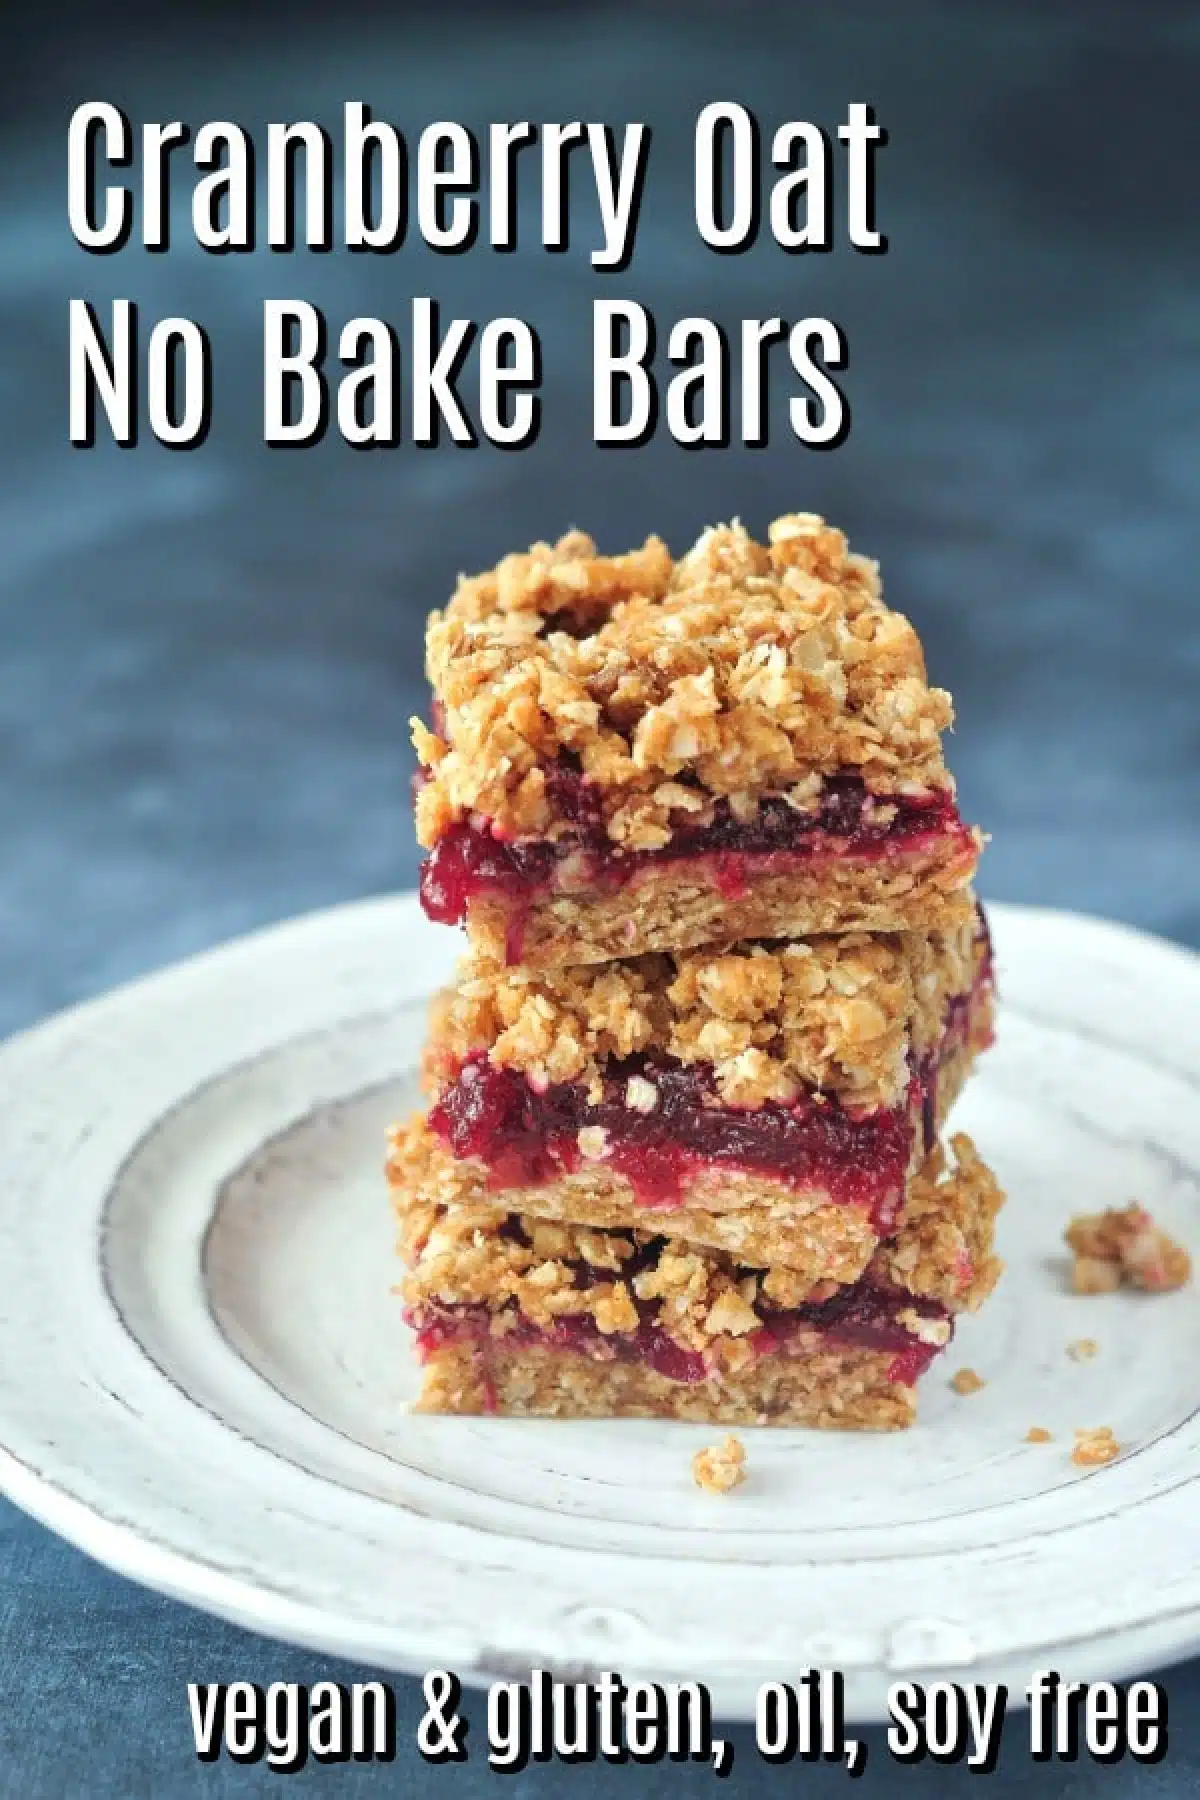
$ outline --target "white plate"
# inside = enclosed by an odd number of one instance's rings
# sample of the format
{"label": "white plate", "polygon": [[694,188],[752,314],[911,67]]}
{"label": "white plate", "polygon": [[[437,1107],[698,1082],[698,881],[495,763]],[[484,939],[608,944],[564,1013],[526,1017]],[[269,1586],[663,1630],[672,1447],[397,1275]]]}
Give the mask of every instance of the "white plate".
{"label": "white plate", "polygon": [[[381,1165],[384,1124],[413,1104],[425,1000],[458,955],[457,935],[428,926],[409,897],[334,910],[240,942],[79,1009],[0,1049],[0,1445],[0,1483],[16,1502],[115,1569],[253,1628],[397,1669],[453,1668],[468,1684],[529,1671],[616,1668],[630,1678],[706,1680],[720,1716],[746,1716],[759,1682],[830,1664],[846,1671],[851,1715],[877,1718],[892,1679],[938,1674],[1025,1683],[1034,1666],[1085,1678],[1124,1676],[1200,1648],[1200,1306],[1195,1293],[1078,1299],[1065,1292],[1061,1232],[1070,1214],[1138,1198],[1194,1248],[1200,1176],[1200,959],[1129,930],[1062,914],[994,908],[1003,1001],[1000,1036],[959,1110],[1011,1194],[1000,1232],[1009,1274],[927,1382],[915,1430],[881,1437],[762,1430],[747,1432],[749,1482],[721,1500],[693,1487],[690,1458],[712,1431],[678,1424],[469,1421],[407,1415],[417,1376],[401,1318]],[[1069,1462],[1073,1428],[1111,1425],[1125,1454],[1094,1472]],[[948,1390],[947,1375],[969,1363],[989,1384],[965,1400]],[[1065,1346],[1082,1335],[1100,1341],[1094,1362],[1072,1362]],[[1035,1423],[1055,1433],[1050,1446],[1022,1441]]]}

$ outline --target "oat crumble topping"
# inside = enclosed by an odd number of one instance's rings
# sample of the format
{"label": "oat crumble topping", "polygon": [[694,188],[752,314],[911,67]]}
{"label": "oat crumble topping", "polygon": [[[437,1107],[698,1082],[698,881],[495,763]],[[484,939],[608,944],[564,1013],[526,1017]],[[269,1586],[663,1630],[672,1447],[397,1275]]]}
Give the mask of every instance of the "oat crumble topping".
{"label": "oat crumble topping", "polygon": [[[434,1011],[428,1069],[435,1085],[453,1078],[466,1057],[485,1050],[493,1063],[521,1070],[533,1084],[584,1083],[598,1101],[607,1063],[647,1051],[714,1067],[720,1098],[732,1107],[796,1099],[803,1087],[824,1089],[861,1106],[894,1105],[904,1097],[910,1073],[908,1050],[924,1055],[939,1043],[949,998],[969,991],[986,948],[971,922],[952,932],[875,935],[859,932],[780,944],[747,943],[548,970],[504,966],[477,955],[462,962],[456,991],[440,997]],[[626,1101],[634,1110],[652,1111],[657,1097],[650,1082],[635,1080]]]}
{"label": "oat crumble topping", "polygon": [[962,1396],[968,1396],[980,1391],[988,1384],[983,1380],[973,1368],[965,1367],[956,1372],[949,1384],[954,1391]]}
{"label": "oat crumble topping", "polygon": [[1188,1252],[1157,1226],[1146,1209],[1135,1203],[1121,1209],[1109,1209],[1099,1214],[1074,1216],[1067,1229],[1064,1240],[1073,1253],[1072,1286],[1076,1293],[1091,1295],[1114,1291],[1123,1284],[1153,1293],[1180,1289],[1191,1277],[1191,1261]]}
{"label": "oat crumble topping", "polygon": [[671,1379],[644,1365],[492,1342],[482,1352],[476,1344],[449,1344],[431,1352],[425,1364],[425,1379],[416,1410],[426,1413],[554,1418],[656,1418],[706,1425],[777,1427],[801,1425],[823,1429],[894,1430],[910,1427],[915,1417],[915,1388],[890,1378],[887,1353],[831,1347],[801,1358],[768,1359],[747,1370],[690,1384]]}
{"label": "oat crumble topping", "polygon": [[745,1467],[746,1455],[744,1447],[736,1436],[728,1435],[722,1444],[707,1447],[696,1454],[692,1463],[693,1478],[697,1486],[710,1493],[725,1494],[742,1484],[746,1478]]}
{"label": "oat crumble topping", "polygon": [[1071,1341],[1067,1346],[1067,1355],[1073,1360],[1079,1362],[1091,1360],[1098,1353],[1099,1347],[1097,1340],[1089,1338],[1083,1338]]}
{"label": "oat crumble topping", "polygon": [[761,545],[738,523],[710,529],[678,560],[655,536],[624,556],[602,556],[582,531],[504,558],[494,570],[460,580],[452,600],[427,625],[427,672],[440,706],[438,730],[412,722],[417,755],[430,775],[417,800],[417,831],[427,849],[460,819],[486,820],[505,837],[555,837],[570,832],[545,772],[567,755],[595,787],[609,840],[629,850],[660,849],[679,824],[706,825],[715,799],[727,799],[739,819],[749,819],[763,795],[782,796],[801,811],[814,807],[823,776],[856,770],[876,796],[952,790],[939,739],[953,718],[950,696],[927,682],[921,645],[911,622],[883,604],[877,565],[849,551],[845,536],[813,514],[777,518]]}
{"label": "oat crumble topping", "polygon": [[[676,1242],[665,1244],[655,1259],[629,1278],[622,1278],[623,1267],[654,1234],[595,1230],[564,1223],[522,1218],[522,1235],[500,1235],[510,1216],[503,1207],[461,1206],[446,1208],[413,1204],[402,1215],[402,1245],[411,1269],[403,1291],[408,1304],[485,1305],[492,1311],[492,1335],[504,1336],[519,1315],[543,1329],[562,1318],[589,1316],[603,1335],[636,1331],[640,1320],[636,1301],[661,1301],[664,1325],[675,1340],[689,1349],[707,1352],[719,1349],[725,1366],[735,1368],[754,1360],[746,1338],[760,1328],[772,1309],[771,1275],[741,1270],[728,1256]],[[576,1285],[575,1264],[589,1264],[594,1278],[586,1287]]]}
{"label": "oat crumble topping", "polygon": [[1052,1434],[1045,1428],[1038,1426],[1033,1426],[1026,1432],[1025,1442],[1040,1444],[1053,1442]]}

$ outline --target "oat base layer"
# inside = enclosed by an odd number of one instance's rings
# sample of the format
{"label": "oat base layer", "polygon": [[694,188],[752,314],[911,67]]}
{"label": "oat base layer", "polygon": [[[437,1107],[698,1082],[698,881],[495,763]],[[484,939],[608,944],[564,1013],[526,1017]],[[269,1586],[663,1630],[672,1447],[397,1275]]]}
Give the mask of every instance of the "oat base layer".
{"label": "oat base layer", "polygon": [[415,1410],[426,1413],[559,1418],[654,1418],[745,1426],[756,1424],[854,1430],[896,1430],[912,1425],[916,1415],[915,1390],[886,1379],[892,1355],[870,1351],[827,1350],[796,1357],[759,1358],[751,1367],[695,1383],[678,1383],[638,1364],[598,1361],[580,1353],[490,1344],[449,1346],[432,1353],[425,1364],[423,1389]]}
{"label": "oat base layer", "polygon": [[546,896],[534,902],[515,932],[513,909],[504,901],[475,898],[469,904],[465,928],[474,951],[497,962],[520,961],[531,968],[600,963],[645,954],[753,939],[789,939],[838,932],[948,931],[969,924],[975,913],[970,884],[978,858],[978,844],[973,841],[971,851],[932,849],[881,860],[846,857],[752,878],[746,892],[735,897],[722,893],[706,874],[685,861],[650,867],[621,891]]}
{"label": "oat base layer", "polygon": [[548,1184],[498,1190],[489,1187],[487,1165],[475,1159],[455,1159],[419,1121],[405,1133],[388,1168],[396,1205],[403,1208],[411,1195],[445,1206],[501,1205],[507,1211],[551,1221],[563,1221],[608,1230],[666,1231],[676,1241],[715,1248],[756,1267],[782,1264],[805,1272],[813,1279],[854,1280],[861,1274],[878,1240],[867,1214],[858,1208],[830,1203],[820,1195],[803,1193],[776,1181],[740,1171],[708,1170],[690,1182],[686,1204],[669,1210],[639,1207],[629,1181],[597,1162]]}

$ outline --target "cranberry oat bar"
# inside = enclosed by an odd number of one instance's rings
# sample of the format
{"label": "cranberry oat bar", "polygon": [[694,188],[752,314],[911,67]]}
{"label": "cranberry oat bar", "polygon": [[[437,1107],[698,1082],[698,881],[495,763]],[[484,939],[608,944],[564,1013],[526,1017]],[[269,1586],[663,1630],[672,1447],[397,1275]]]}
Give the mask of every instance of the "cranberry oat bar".
{"label": "cranberry oat bar", "polygon": [[513,1212],[610,1228],[652,1225],[676,1239],[718,1247],[757,1265],[785,1265],[817,1279],[854,1280],[902,1214],[906,1191],[981,1048],[991,1038],[992,984],[988,940],[981,916],[946,933],[827,937],[644,956],[608,965],[541,971],[467,959],[457,987],[436,1006],[426,1067],[435,1098],[429,1113],[395,1134],[390,1170],[393,1185],[448,1204],[495,1202]]}
{"label": "cranberry oat bar", "polygon": [[763,546],[738,525],[710,530],[678,561],[658,538],[623,556],[602,557],[581,532],[506,558],[491,572],[462,580],[451,602],[429,621],[426,662],[435,697],[432,729],[413,721],[421,772],[416,802],[418,838],[428,853],[420,882],[430,917],[465,924],[474,947],[491,958],[538,967],[603,961],[721,941],[853,930],[944,929],[970,916],[969,885],[983,840],[961,820],[939,742],[953,715],[949,695],[929,685],[914,627],[883,603],[876,565],[849,552],[845,537],[813,514],[776,519]]}
{"label": "cranberry oat bar", "polygon": [[[399,1205],[403,1253],[410,1268],[403,1292],[425,1373],[419,1405],[423,1411],[572,1417],[629,1416],[859,1428],[892,1428],[912,1423],[917,1379],[952,1338],[955,1313],[980,1305],[999,1275],[991,1234],[1002,1196],[968,1138],[955,1138],[953,1165],[936,1151],[918,1178],[918,1205],[855,1283],[808,1285],[790,1269],[750,1267],[727,1255],[641,1232],[597,1230],[514,1215],[500,1206],[440,1206],[409,1197]],[[948,1227],[958,1245],[970,1241],[971,1256],[947,1255],[942,1231]]]}

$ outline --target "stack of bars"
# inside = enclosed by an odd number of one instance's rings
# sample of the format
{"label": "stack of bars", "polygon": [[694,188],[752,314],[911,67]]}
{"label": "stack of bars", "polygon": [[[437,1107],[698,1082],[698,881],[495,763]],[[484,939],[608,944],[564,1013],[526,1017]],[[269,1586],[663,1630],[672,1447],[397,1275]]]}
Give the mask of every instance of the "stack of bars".
{"label": "stack of bars", "polygon": [[465,924],[470,952],[434,1010],[425,1066],[430,1108],[394,1133],[388,1168],[407,1272],[402,1291],[424,1368],[424,1411],[892,1428],[912,1423],[918,1379],[997,1280],[992,1227],[1003,1196],[967,1137],[941,1141],[944,1118],[992,1031],[991,946],[971,885],[982,839],[961,821],[940,744],[951,700],[928,682],[913,626],[883,604],[877,570],[819,517],[777,519],[764,546],[736,526],[710,531],[678,562],[656,538],[626,556],[604,557],[578,532],[465,580],[427,632],[433,726],[415,725],[423,906],[434,920]]}

